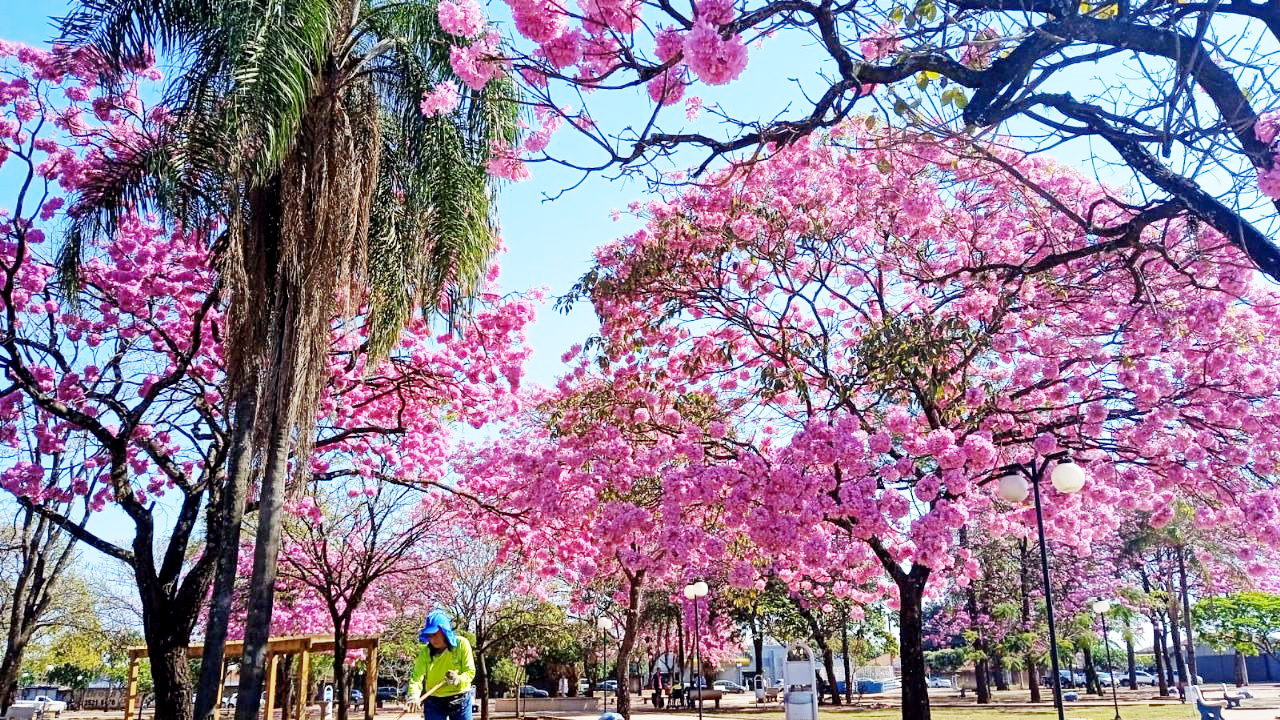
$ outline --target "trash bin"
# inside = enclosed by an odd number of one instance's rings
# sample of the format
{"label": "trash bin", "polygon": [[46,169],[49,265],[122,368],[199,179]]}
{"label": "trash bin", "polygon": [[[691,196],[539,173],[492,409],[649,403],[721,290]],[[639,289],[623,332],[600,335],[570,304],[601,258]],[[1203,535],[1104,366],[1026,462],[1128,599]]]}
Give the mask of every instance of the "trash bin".
{"label": "trash bin", "polygon": [[800,643],[794,643],[789,646],[783,672],[785,720],[817,720],[817,708],[818,704],[816,678],[816,665],[814,653],[808,646]]}

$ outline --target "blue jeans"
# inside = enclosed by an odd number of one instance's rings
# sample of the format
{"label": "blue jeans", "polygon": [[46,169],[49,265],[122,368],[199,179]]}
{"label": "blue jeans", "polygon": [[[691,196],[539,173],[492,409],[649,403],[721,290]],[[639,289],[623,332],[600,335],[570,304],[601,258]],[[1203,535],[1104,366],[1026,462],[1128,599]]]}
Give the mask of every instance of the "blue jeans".
{"label": "blue jeans", "polygon": [[428,697],[423,700],[423,708],[424,720],[472,720],[472,692],[467,692],[460,703],[448,701],[458,697],[450,698],[434,698]]}

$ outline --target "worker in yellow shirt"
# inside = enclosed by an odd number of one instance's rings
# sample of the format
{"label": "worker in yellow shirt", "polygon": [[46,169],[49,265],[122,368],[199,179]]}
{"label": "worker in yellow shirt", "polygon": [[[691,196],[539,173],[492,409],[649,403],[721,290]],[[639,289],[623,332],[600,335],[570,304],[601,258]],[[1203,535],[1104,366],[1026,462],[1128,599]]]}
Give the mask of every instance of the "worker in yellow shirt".
{"label": "worker in yellow shirt", "polygon": [[471,685],[475,676],[475,664],[473,652],[468,639],[454,632],[451,619],[442,611],[434,610],[428,616],[419,637],[423,647],[417,655],[410,675],[409,696],[421,702],[425,720],[472,720]]}

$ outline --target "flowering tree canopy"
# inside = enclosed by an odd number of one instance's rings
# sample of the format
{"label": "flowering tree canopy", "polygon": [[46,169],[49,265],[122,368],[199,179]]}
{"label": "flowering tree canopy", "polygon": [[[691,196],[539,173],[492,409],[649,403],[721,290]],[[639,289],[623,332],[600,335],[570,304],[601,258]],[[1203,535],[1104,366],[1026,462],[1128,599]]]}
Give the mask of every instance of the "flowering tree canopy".
{"label": "flowering tree canopy", "polygon": [[[854,586],[882,573],[892,581],[881,588],[900,609],[906,700],[912,718],[927,715],[919,639],[920,601],[931,573],[948,569],[973,577],[979,568],[969,552],[956,546],[960,529],[979,519],[997,537],[1034,526],[1031,508],[1004,506],[991,482],[1004,466],[1069,450],[1092,476],[1083,493],[1069,496],[1047,489],[1046,525],[1051,537],[1083,554],[1118,525],[1117,506],[1149,511],[1156,526],[1171,519],[1176,501],[1191,502],[1199,524],[1253,525],[1259,537],[1270,538],[1277,526],[1257,512],[1278,500],[1271,481],[1280,441],[1270,429],[1279,374],[1268,348],[1280,298],[1250,285],[1249,262],[1221,234],[1174,218],[1142,233],[1109,240],[1079,232],[1078,216],[1117,225],[1132,213],[1101,188],[1058,166],[1007,151],[875,130],[860,121],[838,127],[827,141],[793,145],[747,174],[723,173],[672,200],[636,206],[650,220],[644,230],[603,248],[582,286],[602,320],[602,335],[574,373],[585,377],[591,362],[607,367],[615,389],[627,389],[635,423],[652,425],[691,458],[660,477],[664,492],[679,492],[684,513],[697,504],[783,569],[780,578],[832,577],[837,596],[856,596]],[[730,463],[699,452],[706,437],[734,456]],[[749,584],[759,570],[744,559],[733,577]]]}
{"label": "flowering tree canopy", "polygon": [[[587,173],[610,168],[668,183],[668,172],[692,164],[700,174],[719,159],[734,163],[757,159],[868,110],[942,133],[966,134],[978,128],[1018,133],[1045,150],[1067,144],[1096,159],[1100,171],[1131,177],[1146,191],[1127,221],[1137,230],[1175,214],[1186,214],[1217,229],[1273,278],[1280,277],[1280,253],[1269,238],[1276,194],[1274,121],[1258,122],[1279,100],[1267,76],[1280,26],[1280,9],[1264,2],[1163,2],[1051,0],[876,0],[842,3],[801,0],[700,0],[683,5],[661,0],[583,0],[507,0],[518,42],[500,52],[489,35],[480,35],[476,0],[447,0],[440,5],[441,18],[468,18],[445,26],[474,43],[453,57],[458,74],[474,67],[476,56],[511,61],[539,107],[541,122],[522,147],[531,160],[553,160]],[[783,79],[751,73],[751,58],[795,60],[813,72],[789,78],[794,87],[759,87]],[[586,142],[547,153],[547,135],[567,122]],[[733,82],[749,88],[750,104],[716,90]],[[604,91],[610,102],[631,104],[628,112],[608,112],[595,91]],[[478,80],[494,71],[470,70]]]}

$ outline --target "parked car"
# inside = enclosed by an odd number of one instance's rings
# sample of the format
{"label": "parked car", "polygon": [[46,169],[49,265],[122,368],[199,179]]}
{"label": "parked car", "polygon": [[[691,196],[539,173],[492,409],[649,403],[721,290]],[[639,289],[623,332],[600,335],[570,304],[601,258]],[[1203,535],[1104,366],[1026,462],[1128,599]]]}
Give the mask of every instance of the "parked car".
{"label": "parked car", "polygon": [[44,695],[38,695],[31,699],[14,702],[13,705],[21,707],[35,707],[40,708],[40,714],[50,717],[54,717],[67,710],[67,703],[63,701],[57,700]]}
{"label": "parked car", "polygon": [[224,696],[222,699],[222,708],[235,708],[238,700],[238,693],[234,693],[229,696]]}
{"label": "parked car", "polygon": [[609,679],[601,682],[598,687],[602,690],[613,693],[617,692],[618,685],[616,679]]}
{"label": "parked car", "polygon": [[389,686],[377,687],[376,695],[376,699],[383,702],[392,701],[396,701],[400,699],[400,692],[398,688]]}
{"label": "parked car", "polygon": [[1135,678],[1138,685],[1156,686],[1158,683],[1158,678],[1154,675],[1148,672],[1140,670],[1136,670],[1135,673]]}
{"label": "parked car", "polygon": [[745,693],[748,689],[744,686],[732,681],[722,680],[713,683],[713,689],[719,690],[726,693]]}
{"label": "parked car", "polygon": [[545,698],[549,697],[549,693],[546,691],[529,685],[525,685],[520,687],[519,694],[521,698]]}
{"label": "parked car", "polygon": [[355,688],[350,688],[350,701],[355,704],[360,704],[364,702],[364,695],[362,691]]}
{"label": "parked car", "polygon": [[932,676],[927,679],[927,685],[931,688],[951,688],[952,684],[949,678],[937,676]]}
{"label": "parked car", "polygon": [[579,678],[577,685],[578,692],[581,696],[586,693],[591,689],[591,685],[589,681],[585,678]]}

